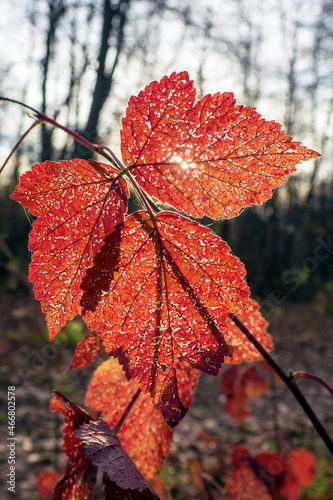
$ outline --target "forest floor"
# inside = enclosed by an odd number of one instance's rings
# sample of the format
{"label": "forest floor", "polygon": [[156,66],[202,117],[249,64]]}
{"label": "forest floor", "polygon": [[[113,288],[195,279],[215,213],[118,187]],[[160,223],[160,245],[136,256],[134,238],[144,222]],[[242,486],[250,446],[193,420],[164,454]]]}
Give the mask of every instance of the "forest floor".
{"label": "forest floor", "polygon": [[[44,319],[36,303],[31,296],[8,293],[0,297],[0,350],[1,354],[0,375],[0,392],[4,410],[0,418],[1,432],[0,455],[3,460],[5,477],[8,454],[6,443],[8,433],[6,407],[8,386],[15,386],[16,400],[16,494],[8,494],[6,485],[0,495],[2,499],[37,500],[39,496],[36,484],[37,475],[44,469],[55,470],[67,463],[62,450],[62,417],[49,411],[49,401],[54,388],[66,394],[73,402],[82,405],[86,386],[101,359],[85,369],[66,373],[75,349],[76,342],[82,333],[82,325],[78,319],[67,326],[56,342],[48,343]],[[195,500],[224,499],[223,487],[229,471],[230,450],[237,444],[245,445],[253,454],[264,451],[276,451],[275,445],[278,441],[283,451],[297,447],[306,447],[317,456],[318,471],[315,484],[302,495],[302,499],[333,500],[333,471],[332,458],[301,408],[288,389],[275,383],[273,377],[271,390],[260,399],[250,399],[248,407],[252,415],[245,420],[242,429],[236,429],[234,423],[222,410],[227,397],[220,393],[218,381],[214,376],[201,375],[193,405],[182,423],[176,427],[170,455],[162,471],[161,476],[170,489],[174,500]],[[287,305],[282,309],[276,309],[270,318],[269,332],[273,335],[275,346],[274,357],[286,371],[290,369],[307,371],[321,377],[333,386],[333,316],[322,315],[309,305]],[[333,437],[333,399],[323,387],[311,380],[300,380],[299,386],[324,425],[329,435]]]}

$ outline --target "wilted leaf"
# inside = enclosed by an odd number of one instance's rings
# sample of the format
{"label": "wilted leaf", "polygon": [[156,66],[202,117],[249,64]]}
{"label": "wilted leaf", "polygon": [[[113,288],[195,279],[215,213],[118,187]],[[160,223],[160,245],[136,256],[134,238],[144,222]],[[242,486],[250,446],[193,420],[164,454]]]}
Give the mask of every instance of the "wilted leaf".
{"label": "wilted leaf", "polygon": [[106,422],[101,420],[83,426],[75,432],[76,437],[84,442],[85,451],[87,459],[100,469],[104,474],[104,481],[106,484],[106,493],[112,493],[113,498],[122,498],[125,500],[127,494],[131,491],[131,496],[126,498],[153,500],[159,499],[149,484],[144,478],[136,467],[134,463],[122,447],[119,440]]}

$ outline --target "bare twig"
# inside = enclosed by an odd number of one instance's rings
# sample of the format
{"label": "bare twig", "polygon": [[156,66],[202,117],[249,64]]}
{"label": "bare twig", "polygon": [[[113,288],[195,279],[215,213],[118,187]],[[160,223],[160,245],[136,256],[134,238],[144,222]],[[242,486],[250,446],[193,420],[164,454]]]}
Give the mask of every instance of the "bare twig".
{"label": "bare twig", "polygon": [[293,372],[291,371],[289,375],[290,378],[292,382],[296,383],[299,379],[304,378],[310,379],[318,382],[325,388],[329,391],[332,396],[333,394],[333,388],[328,385],[322,378],[312,374],[303,371],[299,371]]}
{"label": "bare twig", "polygon": [[141,393],[141,389],[139,388],[136,392],[132,398],[132,399],[124,412],[122,416],[115,427],[114,426],[113,431],[116,435],[118,433],[120,429],[128,415],[134,405]]}

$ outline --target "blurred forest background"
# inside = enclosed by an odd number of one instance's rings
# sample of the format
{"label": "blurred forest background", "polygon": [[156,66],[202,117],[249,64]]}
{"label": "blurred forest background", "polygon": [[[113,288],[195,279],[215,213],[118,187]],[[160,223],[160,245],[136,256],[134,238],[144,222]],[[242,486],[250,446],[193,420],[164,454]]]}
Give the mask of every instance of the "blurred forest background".
{"label": "blurred forest background", "polygon": [[[240,104],[255,106],[265,118],[281,122],[286,132],[309,147],[320,152],[322,156],[308,165],[300,166],[299,172],[264,205],[245,210],[238,218],[215,223],[213,227],[228,243],[245,264],[252,293],[263,302],[265,314],[286,301],[313,301],[323,314],[333,308],[333,249],[330,244],[333,233],[332,163],[333,145],[333,0],[208,0],[204,2],[193,0],[3,0],[0,24],[0,94],[26,103],[94,141],[108,145],[118,154],[120,125],[128,99],[150,82],[174,71],[188,70],[200,94],[233,91]],[[42,125],[32,133],[19,149],[1,177],[0,258],[0,282],[4,289],[13,291],[24,286],[29,259],[27,241],[31,223],[19,205],[8,198],[23,171],[35,162],[89,156],[90,152],[60,131]],[[18,138],[32,122],[23,109],[4,102],[0,108],[0,157],[3,162]]]}

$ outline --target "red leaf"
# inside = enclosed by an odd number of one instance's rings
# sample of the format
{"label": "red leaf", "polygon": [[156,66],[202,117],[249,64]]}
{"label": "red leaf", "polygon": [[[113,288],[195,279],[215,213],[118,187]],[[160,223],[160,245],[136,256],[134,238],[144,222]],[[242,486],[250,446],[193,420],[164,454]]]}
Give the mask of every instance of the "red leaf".
{"label": "red leaf", "polygon": [[285,134],[278,123],[265,121],[252,107],[236,106],[233,94],[229,93],[207,95],[195,103],[196,91],[186,72],[163,77],[160,82],[153,82],[136,96],[130,99],[121,134],[121,144],[123,159],[141,186],[151,195],[194,217],[202,217],[204,213],[212,218],[236,216],[241,208],[254,204],[259,204],[271,197],[272,190],[286,181],[286,177],[296,170],[296,165],[302,161],[319,156],[316,152],[308,150]]}
{"label": "red leaf", "polygon": [[77,346],[70,366],[68,370],[69,371],[75,368],[81,369],[92,364],[92,363],[98,355],[98,354],[104,350],[103,343],[99,333],[91,330]]}
{"label": "red leaf", "polygon": [[250,412],[246,408],[247,401],[249,396],[260,398],[263,392],[269,389],[267,382],[262,376],[256,373],[254,367],[249,367],[244,370],[240,369],[238,366],[234,365],[226,371],[224,371],[220,380],[221,391],[227,396],[227,402],[224,407],[224,412],[228,414],[236,423],[237,425],[241,425],[244,418],[250,416]]}
{"label": "red leaf", "polygon": [[[173,433],[158,410],[154,406],[149,395],[141,393],[118,433],[119,438],[124,449],[133,460],[140,471],[147,480],[154,478],[159,473],[164,460],[168,456]],[[90,407],[102,412],[102,416],[111,428],[115,427],[139,386],[136,380],[128,381],[117,360],[111,358],[97,368],[87,389],[85,404]]]}
{"label": "red leaf", "polygon": [[33,253],[29,277],[30,281],[35,284],[35,297],[42,302],[42,308],[47,320],[50,340],[52,340],[61,327],[81,311],[79,304],[82,295],[81,282],[86,270],[91,266],[95,255],[101,247],[106,234],[112,231],[115,225],[123,220],[127,207],[128,190],[125,181],[117,178],[119,172],[111,166],[92,161],[72,160],[73,161],[49,162],[34,165],[31,171],[24,174],[12,197],[30,210],[31,214],[39,217],[34,223],[30,238],[29,248]]}
{"label": "red leaf", "polygon": [[[224,335],[226,342],[233,347],[234,350],[232,358],[226,358],[225,363],[237,364],[243,362],[249,362],[258,360],[262,358],[261,354],[239,329],[229,316],[227,319],[228,330]],[[273,343],[272,338],[267,332],[268,322],[264,319],[259,310],[260,306],[253,300],[251,300],[251,306],[246,310],[239,310],[236,314],[239,319],[268,352],[273,351]]]}
{"label": "red leaf", "polygon": [[85,455],[83,444],[74,436],[74,432],[83,424],[92,421],[91,416],[78,406],[73,403],[65,396],[58,391],[54,391],[54,395],[50,403],[51,411],[59,413],[65,417],[64,436],[63,449],[69,460],[65,475],[59,480],[55,487],[53,498],[55,500],[66,500],[70,498],[74,500],[91,500],[96,480],[97,469],[88,462]]}
{"label": "red leaf", "polygon": [[90,422],[92,418],[88,413],[77,405],[71,402],[68,398],[58,391],[53,391],[53,396],[50,402],[50,410],[65,416],[64,437],[63,449],[70,462],[80,461],[79,465],[83,467],[87,465],[85,458],[82,458],[82,446],[78,439],[74,438],[74,432],[81,424]]}
{"label": "red leaf", "polygon": [[133,500],[159,500],[159,498],[145,479],[122,447],[119,440],[106,422],[101,420],[82,426],[74,435],[83,441],[86,455],[89,461],[96,465],[104,474],[104,481],[106,485],[105,493],[107,498],[115,498],[124,499],[133,498]]}
{"label": "red leaf", "polygon": [[316,469],[316,459],[314,455],[310,452],[303,448],[299,448],[292,450],[288,451],[285,458],[286,464],[286,468],[288,472],[297,483],[301,486],[307,486],[311,485],[315,477]]}
{"label": "red leaf", "polygon": [[242,446],[236,446],[236,447],[232,449],[231,460],[231,466],[234,468],[239,467],[243,465],[248,465],[250,455],[248,450],[246,447]]}
{"label": "red leaf", "polygon": [[100,332],[107,352],[111,355],[117,356],[125,368],[128,378],[137,377],[143,390],[151,392],[156,403],[164,407],[162,389],[169,371],[181,360],[187,361],[192,367],[216,375],[225,356],[231,354],[231,349],[224,341],[223,334],[226,330],[226,319],[229,313],[249,305],[249,291],[243,279],[245,272],[243,266],[237,258],[229,254],[229,247],[208,229],[182,216],[166,212],[158,214],[153,221],[147,212],[139,212],[126,218],[124,226],[119,225],[112,234],[105,239],[105,244],[94,260],[95,266],[89,270],[81,285],[85,292],[81,302],[84,309],[85,320],[90,328]]}

